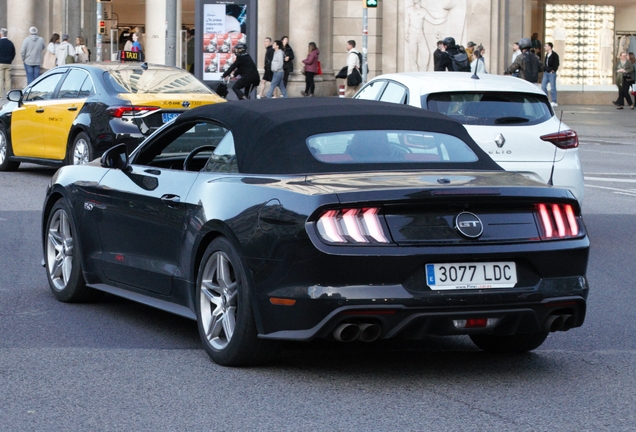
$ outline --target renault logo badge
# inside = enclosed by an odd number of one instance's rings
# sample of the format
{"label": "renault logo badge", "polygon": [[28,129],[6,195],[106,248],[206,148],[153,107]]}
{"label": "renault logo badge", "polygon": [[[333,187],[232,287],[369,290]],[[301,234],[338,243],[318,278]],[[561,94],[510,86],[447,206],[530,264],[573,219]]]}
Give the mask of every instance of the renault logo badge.
{"label": "renault logo badge", "polygon": [[498,147],[498,148],[502,148],[506,141],[503,135],[500,132],[495,139],[495,142]]}
{"label": "renault logo badge", "polygon": [[463,236],[470,239],[475,239],[481,236],[483,232],[483,225],[479,217],[472,213],[468,212],[462,212],[456,216],[455,221],[455,229]]}

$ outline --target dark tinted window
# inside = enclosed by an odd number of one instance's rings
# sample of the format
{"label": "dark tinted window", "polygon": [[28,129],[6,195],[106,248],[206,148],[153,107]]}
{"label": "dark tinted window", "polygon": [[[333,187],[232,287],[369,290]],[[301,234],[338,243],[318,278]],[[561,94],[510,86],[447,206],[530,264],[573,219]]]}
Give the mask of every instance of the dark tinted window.
{"label": "dark tinted window", "polygon": [[422,101],[423,106],[448,116],[466,125],[528,125],[541,123],[551,118],[552,114],[548,100],[545,95],[518,93],[490,92],[452,92],[447,93],[437,93],[429,95],[426,101]]}
{"label": "dark tinted window", "polygon": [[54,91],[59,82],[63,75],[62,73],[53,75],[47,77],[33,86],[25,97],[24,100],[25,102],[42,100],[48,100],[52,99]]}
{"label": "dark tinted window", "polygon": [[88,78],[88,74],[84,71],[76,69],[72,69],[67,75],[62,84],[59,91],[58,96],[59,99],[76,98],[80,98],[80,91],[84,83]]}
{"label": "dark tinted window", "polygon": [[84,82],[80,90],[79,97],[81,98],[85,98],[93,94],[94,94],[94,89],[92,80],[89,76]]}

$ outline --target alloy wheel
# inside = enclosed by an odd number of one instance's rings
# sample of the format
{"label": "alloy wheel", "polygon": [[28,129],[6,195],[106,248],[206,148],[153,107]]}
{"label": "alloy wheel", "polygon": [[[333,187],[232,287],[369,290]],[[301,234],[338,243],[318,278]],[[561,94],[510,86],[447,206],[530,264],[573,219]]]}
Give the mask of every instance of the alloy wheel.
{"label": "alloy wheel", "polygon": [[58,209],[51,219],[48,229],[48,238],[46,256],[51,282],[56,290],[61,291],[65,288],[71,276],[73,265],[73,241],[70,223],[68,216],[64,210]]}
{"label": "alloy wheel", "polygon": [[238,300],[238,283],[232,264],[227,254],[218,250],[211,256],[205,266],[201,284],[200,304],[202,325],[207,339],[212,347],[217,350],[224,350],[229,343],[236,328],[236,316]]}
{"label": "alloy wheel", "polygon": [[2,165],[5,161],[8,156],[7,151],[8,150],[7,145],[7,141],[5,136],[4,133],[0,133],[0,165]]}
{"label": "alloy wheel", "polygon": [[83,138],[79,138],[75,143],[73,153],[73,164],[76,165],[85,164],[90,162],[89,157],[90,151],[88,142]]}

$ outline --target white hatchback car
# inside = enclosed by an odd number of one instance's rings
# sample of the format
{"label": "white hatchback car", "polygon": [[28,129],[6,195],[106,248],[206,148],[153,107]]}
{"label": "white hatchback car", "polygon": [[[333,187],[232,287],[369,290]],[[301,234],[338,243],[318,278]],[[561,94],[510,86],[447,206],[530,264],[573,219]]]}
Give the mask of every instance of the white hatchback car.
{"label": "white hatchback car", "polygon": [[584,182],[578,149],[578,135],[558,119],[547,97],[538,86],[516,77],[482,74],[475,80],[470,73],[444,72],[416,72],[379,75],[372,79],[357,92],[354,98],[376,100],[408,105],[439,112],[462,123],[475,141],[485,151],[505,170],[518,172],[538,181],[569,189],[582,204],[584,194]]}

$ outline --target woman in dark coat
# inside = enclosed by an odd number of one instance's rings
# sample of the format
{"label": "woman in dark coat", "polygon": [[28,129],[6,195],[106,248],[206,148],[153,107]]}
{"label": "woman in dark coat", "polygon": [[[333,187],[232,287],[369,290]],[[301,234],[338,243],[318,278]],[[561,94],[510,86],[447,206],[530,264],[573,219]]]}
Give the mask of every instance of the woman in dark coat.
{"label": "woman in dark coat", "polygon": [[319,50],[314,42],[310,42],[308,46],[308,54],[306,59],[302,60],[304,64],[306,86],[305,91],[301,92],[302,95],[306,97],[313,97],[315,88],[314,77],[318,72]]}
{"label": "woman in dark coat", "polygon": [[[240,43],[235,46],[234,51],[236,58],[235,62],[230,67],[227,71],[223,73],[222,77],[225,78],[234,72],[234,76],[241,76],[235,83],[232,88],[239,100],[248,99],[250,93],[260,82],[260,77],[256,65],[251,57],[247,52],[247,45]],[[248,89],[245,93],[241,90]]]}

